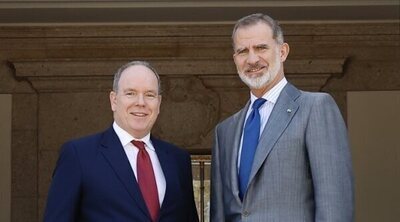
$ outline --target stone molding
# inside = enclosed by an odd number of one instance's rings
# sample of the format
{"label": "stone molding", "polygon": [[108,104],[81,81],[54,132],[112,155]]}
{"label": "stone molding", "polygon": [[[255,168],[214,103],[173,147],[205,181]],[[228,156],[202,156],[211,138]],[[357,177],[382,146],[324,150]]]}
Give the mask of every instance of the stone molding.
{"label": "stone molding", "polygon": [[[69,24],[64,25],[54,24],[29,26],[31,25],[0,25],[0,38],[65,38],[74,37],[74,38],[107,37],[190,37],[231,36],[234,23],[227,24],[140,24],[97,24],[75,25]],[[363,22],[355,23],[331,23],[323,24],[316,22],[282,22],[282,27],[285,36],[302,35],[324,36],[329,35],[337,36],[350,35],[398,35],[400,31],[398,30],[399,21],[387,21],[383,22],[371,22],[367,23]]]}
{"label": "stone molding", "polygon": [[[78,92],[103,91],[110,90],[113,74],[120,66],[129,60],[115,59],[108,60],[107,59],[59,59],[29,60],[19,60],[9,61],[14,68],[16,77],[28,80],[38,92]],[[185,58],[152,58],[148,60],[155,66],[162,78],[173,78],[185,76],[198,76],[207,88],[236,88],[243,85],[237,75],[232,59]],[[285,63],[285,75],[296,85],[301,88],[313,91],[318,91],[324,86],[328,79],[334,76],[341,76],[343,73],[343,68],[346,58],[331,58],[297,59],[288,59]]]}

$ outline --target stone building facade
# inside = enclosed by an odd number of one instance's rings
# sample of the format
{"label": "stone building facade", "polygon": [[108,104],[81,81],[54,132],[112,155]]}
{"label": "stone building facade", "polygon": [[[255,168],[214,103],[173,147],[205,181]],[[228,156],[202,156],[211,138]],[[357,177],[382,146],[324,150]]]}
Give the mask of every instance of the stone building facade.
{"label": "stone building facade", "polygon": [[[160,116],[154,130],[155,135],[183,147],[206,162],[212,145],[213,128],[217,123],[241,108],[249,96],[247,87],[238,78],[232,58],[231,36],[232,24],[126,25],[70,25],[0,26],[0,94],[12,94],[11,157],[11,222],[40,222],[52,173],[58,156],[60,145],[67,140],[101,131],[113,123],[108,96],[112,86],[112,75],[120,65],[132,60],[146,60],[153,64],[161,75],[163,94]],[[324,91],[330,93],[338,104],[344,117],[347,117],[347,91],[400,91],[400,54],[399,21],[387,22],[351,23],[282,23],[286,41],[290,46],[290,53],[285,66],[286,78],[300,89],[314,91]],[[209,176],[205,171],[205,179]]]}

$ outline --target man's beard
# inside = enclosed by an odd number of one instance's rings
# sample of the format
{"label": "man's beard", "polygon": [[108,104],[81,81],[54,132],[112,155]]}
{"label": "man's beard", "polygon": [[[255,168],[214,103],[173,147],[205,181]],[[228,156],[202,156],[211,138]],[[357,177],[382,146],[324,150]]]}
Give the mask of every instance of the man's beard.
{"label": "man's beard", "polygon": [[[238,71],[239,76],[244,83],[251,89],[260,89],[262,88],[273,81],[278,74],[279,73],[280,65],[280,58],[281,57],[277,56],[274,62],[268,66],[268,69],[259,76],[255,77],[250,77],[248,76],[243,72]],[[256,66],[254,67],[250,67],[253,68],[257,68],[260,66]]]}

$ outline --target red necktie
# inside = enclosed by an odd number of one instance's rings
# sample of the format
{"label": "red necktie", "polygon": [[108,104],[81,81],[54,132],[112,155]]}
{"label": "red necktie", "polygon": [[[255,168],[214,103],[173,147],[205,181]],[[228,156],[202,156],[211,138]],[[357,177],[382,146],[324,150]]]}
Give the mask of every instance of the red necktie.
{"label": "red necktie", "polygon": [[159,211],[160,207],[159,202],[157,186],[153,169],[151,161],[149,155],[145,149],[144,142],[140,141],[132,141],[132,144],[136,146],[139,150],[137,157],[137,178],[138,182],[141,192],[151,216],[153,222],[155,222],[158,216]]}

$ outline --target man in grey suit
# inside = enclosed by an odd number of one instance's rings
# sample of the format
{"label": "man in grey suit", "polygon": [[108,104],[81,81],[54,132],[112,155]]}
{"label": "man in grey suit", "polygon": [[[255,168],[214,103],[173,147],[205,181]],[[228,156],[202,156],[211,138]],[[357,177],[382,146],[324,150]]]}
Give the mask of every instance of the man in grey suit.
{"label": "man in grey suit", "polygon": [[239,221],[259,222],[323,222],[353,222],[354,204],[352,167],[346,127],[336,104],[331,96],[325,93],[313,93],[301,91],[288,83],[284,75],[283,63],[289,54],[289,45],[284,42],[282,31],[278,23],[267,15],[253,14],[240,19],[235,25],[232,36],[234,51],[233,57],[240,77],[250,89],[250,99],[242,110],[218,124],[215,130],[215,139],[212,153],[211,222]]}

